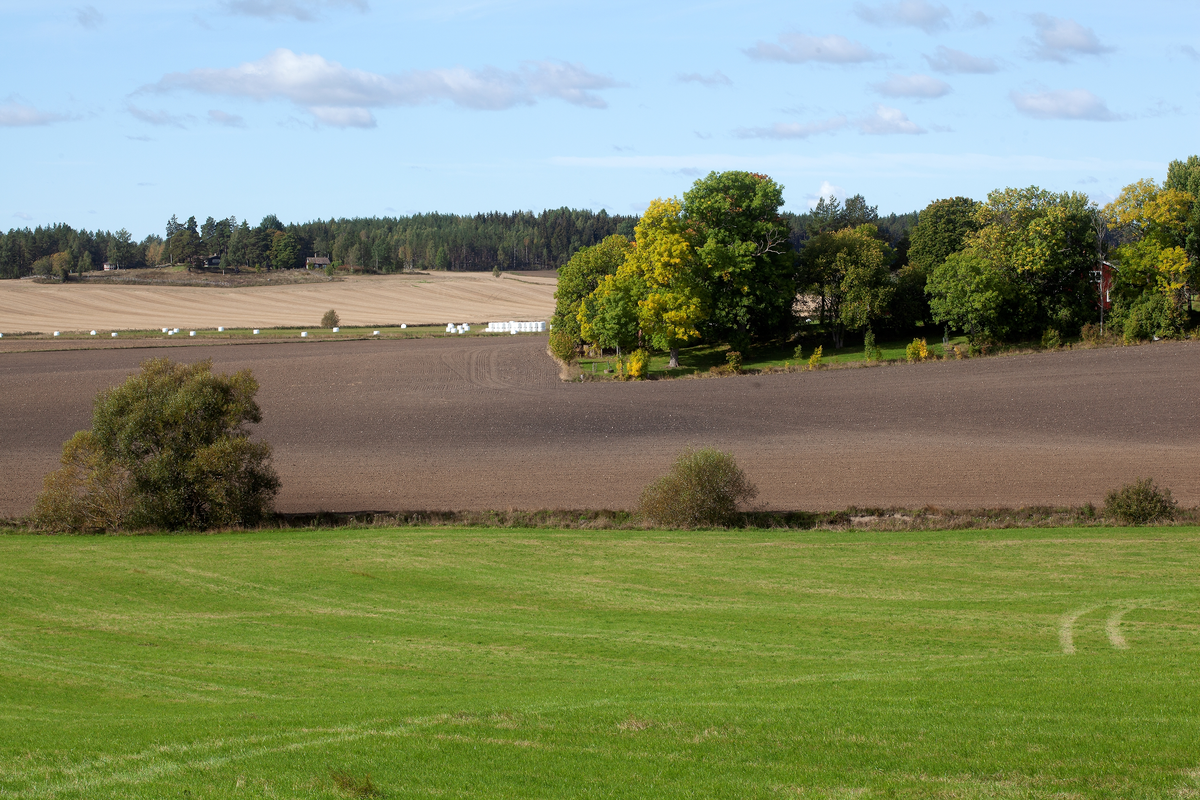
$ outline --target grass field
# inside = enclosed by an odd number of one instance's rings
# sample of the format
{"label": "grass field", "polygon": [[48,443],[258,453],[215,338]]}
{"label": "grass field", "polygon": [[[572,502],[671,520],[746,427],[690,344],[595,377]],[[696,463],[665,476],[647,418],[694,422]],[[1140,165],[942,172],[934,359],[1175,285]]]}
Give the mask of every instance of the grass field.
{"label": "grass field", "polygon": [[130,538],[0,536],[0,797],[637,797],[1174,798],[1200,795],[1200,528],[991,531],[986,533],[562,532],[507,530],[351,530]]}
{"label": "grass field", "polygon": [[[652,377],[678,377],[707,372],[714,367],[723,367],[727,362],[726,357],[729,347],[724,345],[700,345],[679,350],[679,368],[669,369],[669,354],[652,354],[647,374]],[[802,344],[802,357],[798,359],[795,354],[796,344],[767,344],[754,347],[743,359],[743,370],[758,371],[787,367],[804,368],[817,345],[814,341]],[[822,365],[829,366],[862,362],[866,360],[863,345],[859,343],[836,349],[826,343],[823,347]],[[912,337],[905,339],[879,341],[880,358],[884,361],[903,361],[906,357],[906,348],[912,341]],[[581,372],[602,374],[606,369],[614,369],[615,357],[585,358],[579,360],[578,367]],[[928,348],[940,355],[943,351],[940,331],[932,331],[936,336],[927,339]],[[966,336],[955,336],[948,341],[952,345],[966,345]]]}

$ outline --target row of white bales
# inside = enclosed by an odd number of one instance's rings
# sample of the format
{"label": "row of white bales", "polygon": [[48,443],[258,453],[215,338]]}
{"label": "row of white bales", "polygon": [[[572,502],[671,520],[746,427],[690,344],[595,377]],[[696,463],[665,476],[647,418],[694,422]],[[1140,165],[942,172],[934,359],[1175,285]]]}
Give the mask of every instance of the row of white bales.
{"label": "row of white bales", "polygon": [[[509,321],[507,322],[489,322],[485,333],[540,333],[547,331],[547,323],[543,321]],[[446,332],[460,334],[470,332],[471,328],[467,323],[459,324],[449,323],[446,328]],[[161,331],[169,336],[180,334],[180,329],[163,327]],[[300,336],[305,339],[308,335],[308,331],[301,331]],[[252,329],[253,335],[260,335],[260,329]],[[54,331],[52,336],[57,337],[61,335],[61,331]],[[380,330],[374,330],[372,336],[380,336]],[[216,332],[224,332],[224,326],[219,326]],[[339,333],[340,327],[333,327],[332,332]],[[191,329],[189,336],[195,337],[196,331]],[[113,331],[110,337],[117,338],[118,332]],[[96,336],[97,330],[91,330],[89,335]],[[401,324],[400,329],[406,329],[408,324]],[[4,333],[0,333],[2,339]]]}

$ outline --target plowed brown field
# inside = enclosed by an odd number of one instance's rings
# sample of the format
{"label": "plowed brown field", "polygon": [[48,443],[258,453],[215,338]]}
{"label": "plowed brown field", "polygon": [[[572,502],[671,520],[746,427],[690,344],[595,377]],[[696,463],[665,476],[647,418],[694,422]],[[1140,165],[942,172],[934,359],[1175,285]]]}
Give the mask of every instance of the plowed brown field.
{"label": "plowed brown field", "polygon": [[[1190,342],[786,375],[631,383],[562,383],[541,335],[513,337],[197,346],[172,351],[180,359],[212,358],[221,372],[251,368],[261,385],[262,438],[272,443],[284,487],[277,506],[284,511],[632,507],[643,484],[662,473],[682,447],[711,445],[732,451],[760,489],[765,507],[812,510],[877,505],[971,507],[1100,502],[1107,490],[1143,475],[1153,476],[1185,505],[1200,505],[1199,344]],[[0,354],[0,516],[27,514],[45,473],[54,467],[62,441],[88,423],[93,394],[120,381],[154,349],[88,349]]]}
{"label": "plowed brown field", "polygon": [[231,288],[205,288],[153,285],[39,284],[28,281],[0,281],[0,334],[18,331],[145,330],[167,326],[185,328],[315,326],[328,308],[337,310],[344,325],[437,324],[510,320],[548,319],[553,311],[556,273],[507,273],[498,280],[489,273],[437,273],[421,275],[360,276],[332,282]]}

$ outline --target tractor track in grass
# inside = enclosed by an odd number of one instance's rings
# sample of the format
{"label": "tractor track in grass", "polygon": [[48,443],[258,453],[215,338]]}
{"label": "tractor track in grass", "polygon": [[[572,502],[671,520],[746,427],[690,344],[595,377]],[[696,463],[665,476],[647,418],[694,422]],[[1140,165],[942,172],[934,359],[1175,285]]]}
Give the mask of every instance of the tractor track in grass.
{"label": "tractor track in grass", "polygon": [[[818,510],[890,506],[970,508],[1099,503],[1109,489],[1151,475],[1185,506],[1200,505],[1200,474],[1193,468],[1200,443],[1200,343],[1185,342],[811,373],[632,383],[563,383],[546,351],[545,335],[187,347],[170,354],[186,362],[212,357],[217,371],[253,370],[265,419],[255,434],[272,444],[283,487],[276,506],[286,512],[584,508],[631,508],[645,484],[662,473],[683,447],[712,446],[731,451],[758,487],[765,508]],[[88,424],[94,394],[119,383],[155,350],[98,349],[0,354],[0,471],[0,517],[28,514],[46,473],[55,468],[63,441]]]}

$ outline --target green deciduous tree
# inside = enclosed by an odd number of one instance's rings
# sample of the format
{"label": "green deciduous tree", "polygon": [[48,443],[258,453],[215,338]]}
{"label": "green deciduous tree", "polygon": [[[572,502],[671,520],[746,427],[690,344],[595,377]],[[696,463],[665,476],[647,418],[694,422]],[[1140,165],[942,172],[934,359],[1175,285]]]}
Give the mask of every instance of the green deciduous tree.
{"label": "green deciduous tree", "polygon": [[952,254],[932,271],[927,286],[933,320],[965,331],[972,342],[981,338],[1001,338],[1009,332],[1007,320],[1017,290],[1003,273],[994,267],[985,256],[975,251],[969,250]]}
{"label": "green deciduous tree", "polygon": [[[866,327],[883,311],[893,292],[888,271],[893,257],[890,247],[878,238],[875,225],[865,224],[833,232],[824,232],[809,240],[800,256],[802,283],[822,298],[822,320],[831,326],[835,348],[843,347],[845,330]],[[850,307],[846,306],[848,291],[852,294]]]}
{"label": "green deciduous tree", "polygon": [[63,449],[62,468],[48,477],[34,517],[42,527],[72,529],[156,528],[169,529],[222,527],[256,523],[267,513],[280,482],[269,462],[270,446],[250,440],[247,424],[261,421],[261,412],[254,398],[258,387],[248,370],[231,375],[213,374],[211,361],[180,365],[164,358],[149,360],[122,385],[101,393],[95,401],[91,430],[79,432]]}
{"label": "green deciduous tree", "polygon": [[1095,208],[1087,196],[1081,193],[1054,193],[1033,187],[992,191],[978,210],[979,230],[967,237],[966,246],[981,255],[1013,285],[1019,300],[1007,327],[1012,335],[1030,335],[1049,328],[1064,332],[1075,330],[1098,315],[1096,287],[1090,282],[1090,274],[1096,265],[1099,249],[1095,224]]}
{"label": "green deciduous tree", "polygon": [[576,342],[582,339],[578,317],[581,301],[594,291],[604,277],[614,274],[623,263],[632,249],[632,244],[623,236],[613,234],[598,244],[578,250],[567,263],[558,269],[559,277],[555,293],[556,307],[550,324],[555,332],[562,332]]}
{"label": "green deciduous tree", "polygon": [[783,204],[782,187],[765,175],[740,171],[725,171],[697,180],[683,198],[683,214],[693,243],[698,268],[696,275],[707,294],[706,336],[729,343],[743,353],[752,339],[778,334],[790,324],[796,291],[794,256],[790,245],[788,224],[779,212]]}

